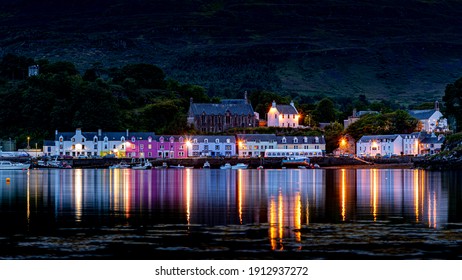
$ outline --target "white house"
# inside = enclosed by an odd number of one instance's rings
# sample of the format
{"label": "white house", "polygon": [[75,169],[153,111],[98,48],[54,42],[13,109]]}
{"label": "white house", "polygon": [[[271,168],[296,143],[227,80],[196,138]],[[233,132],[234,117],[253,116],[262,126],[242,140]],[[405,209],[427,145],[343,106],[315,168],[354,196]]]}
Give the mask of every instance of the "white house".
{"label": "white house", "polygon": [[264,156],[265,150],[268,149],[277,149],[277,138],[275,134],[237,134],[236,138],[238,150],[238,157],[255,157]]}
{"label": "white house", "polygon": [[445,132],[449,130],[447,120],[439,110],[439,104],[436,100],[434,109],[426,110],[413,110],[407,111],[411,116],[419,120],[422,125],[422,130],[428,133],[437,132]]}
{"label": "white house", "polygon": [[196,135],[188,137],[188,157],[209,157],[222,156],[229,157],[237,155],[236,152],[236,138],[233,136],[207,136]]}
{"label": "white house", "polygon": [[293,101],[288,105],[277,105],[273,100],[272,105],[267,114],[267,127],[288,127],[297,128],[299,125],[299,115],[297,110],[294,105]]}
{"label": "white house", "polygon": [[148,139],[148,137],[153,137],[154,133],[145,132],[141,133],[129,133],[129,131],[123,132],[103,132],[102,130],[98,130],[98,132],[82,132],[80,128],[77,128],[75,132],[55,132],[55,141],[44,141],[44,153],[51,156],[58,155],[65,155],[75,157],[80,155],[91,156],[103,156],[107,154],[114,154],[118,157],[125,157],[127,148],[128,141],[134,137],[137,139]]}
{"label": "white house", "polygon": [[419,140],[421,133],[417,132],[418,133],[404,134],[401,135],[402,139],[402,146],[403,155],[415,155],[419,154]]}
{"label": "white house", "polygon": [[280,149],[319,149],[325,152],[326,148],[326,142],[324,136],[277,136],[277,148]]}
{"label": "white house", "polygon": [[394,134],[396,135],[382,135],[364,136],[359,139],[356,144],[356,150],[357,156],[373,156],[382,155],[380,156],[389,155],[400,155],[403,151],[403,139],[401,135]]}

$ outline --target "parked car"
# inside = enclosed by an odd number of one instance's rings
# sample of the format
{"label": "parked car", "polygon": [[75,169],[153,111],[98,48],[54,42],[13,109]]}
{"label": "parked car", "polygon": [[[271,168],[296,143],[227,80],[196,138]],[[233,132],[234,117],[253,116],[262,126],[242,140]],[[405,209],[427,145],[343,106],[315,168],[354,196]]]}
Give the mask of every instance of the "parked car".
{"label": "parked car", "polygon": [[61,154],[60,159],[73,159],[73,157],[69,155],[62,155]]}
{"label": "parked car", "polygon": [[115,158],[115,154],[107,154],[102,157],[104,158]]}
{"label": "parked car", "polygon": [[88,156],[83,154],[80,154],[80,156],[79,154],[77,158],[80,159],[88,159]]}

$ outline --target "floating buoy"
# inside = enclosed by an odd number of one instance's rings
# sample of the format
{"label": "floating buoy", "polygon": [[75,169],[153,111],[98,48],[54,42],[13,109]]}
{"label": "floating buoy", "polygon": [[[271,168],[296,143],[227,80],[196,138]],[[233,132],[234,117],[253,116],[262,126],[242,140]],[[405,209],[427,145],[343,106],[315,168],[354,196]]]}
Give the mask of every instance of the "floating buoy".
{"label": "floating buoy", "polygon": [[10,182],[10,178],[6,178],[6,183],[9,184]]}

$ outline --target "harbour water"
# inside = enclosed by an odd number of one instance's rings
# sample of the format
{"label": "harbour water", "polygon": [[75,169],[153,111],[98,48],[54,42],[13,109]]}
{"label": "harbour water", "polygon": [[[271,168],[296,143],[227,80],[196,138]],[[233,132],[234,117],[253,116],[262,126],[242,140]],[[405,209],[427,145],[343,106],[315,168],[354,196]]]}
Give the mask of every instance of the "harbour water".
{"label": "harbour water", "polygon": [[372,259],[462,259],[462,173],[457,171],[441,172],[407,169],[310,169],[248,170],[186,169],[174,170],[164,169],[142,170],[120,169],[33,169],[0,172],[0,258],[5,259]]}

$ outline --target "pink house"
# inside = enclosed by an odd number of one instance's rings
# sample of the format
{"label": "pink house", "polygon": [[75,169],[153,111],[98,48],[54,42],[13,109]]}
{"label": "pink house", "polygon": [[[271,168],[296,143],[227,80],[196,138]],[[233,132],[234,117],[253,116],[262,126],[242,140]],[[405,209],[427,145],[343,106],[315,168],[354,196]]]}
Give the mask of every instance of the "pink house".
{"label": "pink house", "polygon": [[132,136],[127,139],[126,152],[126,156],[132,158],[147,158],[151,159],[160,158],[187,158],[187,149],[186,138],[182,136],[159,136],[149,135],[146,137],[142,137]]}
{"label": "pink house", "polygon": [[188,148],[185,136],[158,136],[156,139],[157,149],[157,153],[156,158],[187,158],[188,153],[187,152],[187,148]]}

